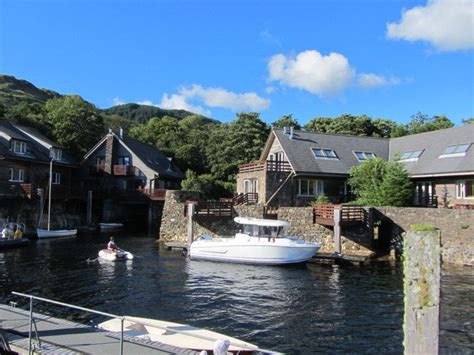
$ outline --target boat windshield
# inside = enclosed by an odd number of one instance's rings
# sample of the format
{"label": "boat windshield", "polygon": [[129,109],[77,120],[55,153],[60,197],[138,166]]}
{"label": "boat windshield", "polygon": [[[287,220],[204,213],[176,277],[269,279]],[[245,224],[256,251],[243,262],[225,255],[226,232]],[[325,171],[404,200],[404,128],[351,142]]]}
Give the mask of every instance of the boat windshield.
{"label": "boat windshield", "polygon": [[285,228],[283,227],[268,226],[248,225],[243,225],[243,233],[248,235],[251,236],[256,236],[275,237],[279,237],[283,232]]}

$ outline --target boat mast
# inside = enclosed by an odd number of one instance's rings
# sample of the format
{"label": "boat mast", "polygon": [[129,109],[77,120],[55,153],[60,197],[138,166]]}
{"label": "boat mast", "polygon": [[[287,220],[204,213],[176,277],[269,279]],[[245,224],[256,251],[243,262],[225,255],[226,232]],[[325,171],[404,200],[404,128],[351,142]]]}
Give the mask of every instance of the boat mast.
{"label": "boat mast", "polygon": [[52,173],[53,161],[54,159],[52,158],[50,162],[49,180],[48,201],[48,222],[47,226],[48,232],[50,229],[50,221],[51,203],[51,197],[52,179]]}

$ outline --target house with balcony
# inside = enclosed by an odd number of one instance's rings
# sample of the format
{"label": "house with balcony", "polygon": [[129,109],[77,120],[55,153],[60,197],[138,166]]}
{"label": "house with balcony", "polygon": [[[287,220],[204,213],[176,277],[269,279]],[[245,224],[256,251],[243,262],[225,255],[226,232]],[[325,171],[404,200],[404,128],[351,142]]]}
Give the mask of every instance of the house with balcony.
{"label": "house with balcony", "polygon": [[49,184],[50,172],[50,164],[52,160],[52,199],[67,199],[75,197],[73,178],[78,170],[79,165],[60,144],[49,139],[35,128],[29,127],[6,121],[0,121],[0,197],[8,199],[34,199],[39,188],[46,191]]}
{"label": "house with balcony", "polygon": [[179,189],[181,181],[185,178],[183,173],[174,163],[171,158],[166,157],[158,148],[134,139],[124,134],[123,129],[117,134],[110,130],[84,157],[81,166],[84,189],[88,189],[111,194],[118,193],[132,193],[138,190],[142,191],[151,197],[156,190],[173,189]]}
{"label": "house with balcony", "polygon": [[275,129],[271,132],[258,162],[240,165],[237,180],[237,194],[267,207],[278,206],[306,206],[323,192],[332,202],[339,203],[350,199],[350,192],[347,185],[349,170],[367,160],[377,157],[387,160],[398,161],[404,164],[415,186],[414,205],[431,207],[456,205],[469,207],[474,204],[473,188],[474,176],[474,124],[392,139],[296,131],[292,129]]}

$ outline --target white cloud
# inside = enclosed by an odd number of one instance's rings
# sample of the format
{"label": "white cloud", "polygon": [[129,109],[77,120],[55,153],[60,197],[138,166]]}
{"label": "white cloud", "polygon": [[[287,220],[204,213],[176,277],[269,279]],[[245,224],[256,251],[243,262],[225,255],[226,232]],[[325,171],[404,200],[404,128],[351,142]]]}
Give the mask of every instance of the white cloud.
{"label": "white cloud", "polygon": [[206,106],[213,107],[218,107],[236,111],[239,110],[263,110],[269,107],[270,103],[270,100],[260,97],[254,92],[250,92],[239,94],[232,92],[222,88],[205,88],[200,85],[194,84],[188,87],[184,87],[179,90],[179,95],[187,99],[194,99],[202,101]]}
{"label": "white cloud", "polygon": [[162,97],[161,104],[153,106],[158,106],[164,109],[180,109],[188,111],[206,116],[211,116],[211,111],[207,110],[200,106],[195,106],[186,102],[186,97],[179,95],[173,94],[169,96],[166,92]]}
{"label": "white cloud", "polygon": [[123,105],[126,103],[123,101],[118,97],[114,97],[113,100],[113,106]]}
{"label": "white cloud", "polygon": [[275,92],[275,90],[276,90],[274,86],[268,86],[265,88],[265,92],[268,94],[271,94]]}
{"label": "white cloud", "polygon": [[357,81],[358,85],[366,89],[370,89],[379,87],[384,86],[389,86],[401,84],[401,80],[399,78],[395,77],[386,78],[386,77],[372,73],[362,73],[358,74]]}
{"label": "white cloud", "polygon": [[403,39],[409,41],[416,41],[421,40],[429,42],[436,48],[441,51],[447,51],[466,50],[474,48],[474,6],[472,0],[429,0],[426,6],[418,6],[402,12],[402,17],[399,23],[387,23],[387,37],[391,39]]}
{"label": "white cloud", "polygon": [[295,58],[287,57],[282,54],[278,54],[272,57],[268,64],[269,76],[269,80],[273,81],[277,81],[288,86],[305,90],[317,95],[321,96],[338,94],[346,88],[351,82],[355,75],[355,71],[350,65],[346,57],[341,54],[333,52],[326,56],[322,55],[317,50],[308,50],[298,54]]}

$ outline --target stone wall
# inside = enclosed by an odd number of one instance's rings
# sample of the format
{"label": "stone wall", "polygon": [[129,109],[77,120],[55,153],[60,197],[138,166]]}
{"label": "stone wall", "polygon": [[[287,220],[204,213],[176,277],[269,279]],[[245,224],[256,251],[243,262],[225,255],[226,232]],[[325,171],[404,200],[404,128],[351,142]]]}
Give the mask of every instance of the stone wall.
{"label": "stone wall", "polygon": [[474,211],[470,210],[438,209],[430,208],[376,208],[377,215],[376,218],[381,220],[381,230],[389,236],[392,247],[400,251],[402,247],[403,233],[409,230],[412,224],[430,224],[439,229],[441,232],[442,254],[443,262],[474,266]]}
{"label": "stone wall", "polygon": [[[317,242],[321,245],[321,252],[335,252],[332,229],[313,223],[313,212],[312,208],[287,207],[278,209],[278,218],[290,222],[289,234],[295,235],[300,238]],[[160,231],[160,240],[167,241],[187,242],[187,219],[184,214],[186,200],[194,200],[198,198],[196,193],[181,191],[167,191]],[[239,225],[234,222],[232,218],[211,218],[200,216],[195,218],[194,229],[195,236],[206,234],[213,236],[232,236],[238,231]],[[370,234],[363,228],[354,229],[342,228],[342,247],[343,253],[355,255],[368,255],[372,253],[371,246]],[[265,209],[261,206],[248,206],[242,205],[234,207],[234,215],[258,218],[264,218]]]}

